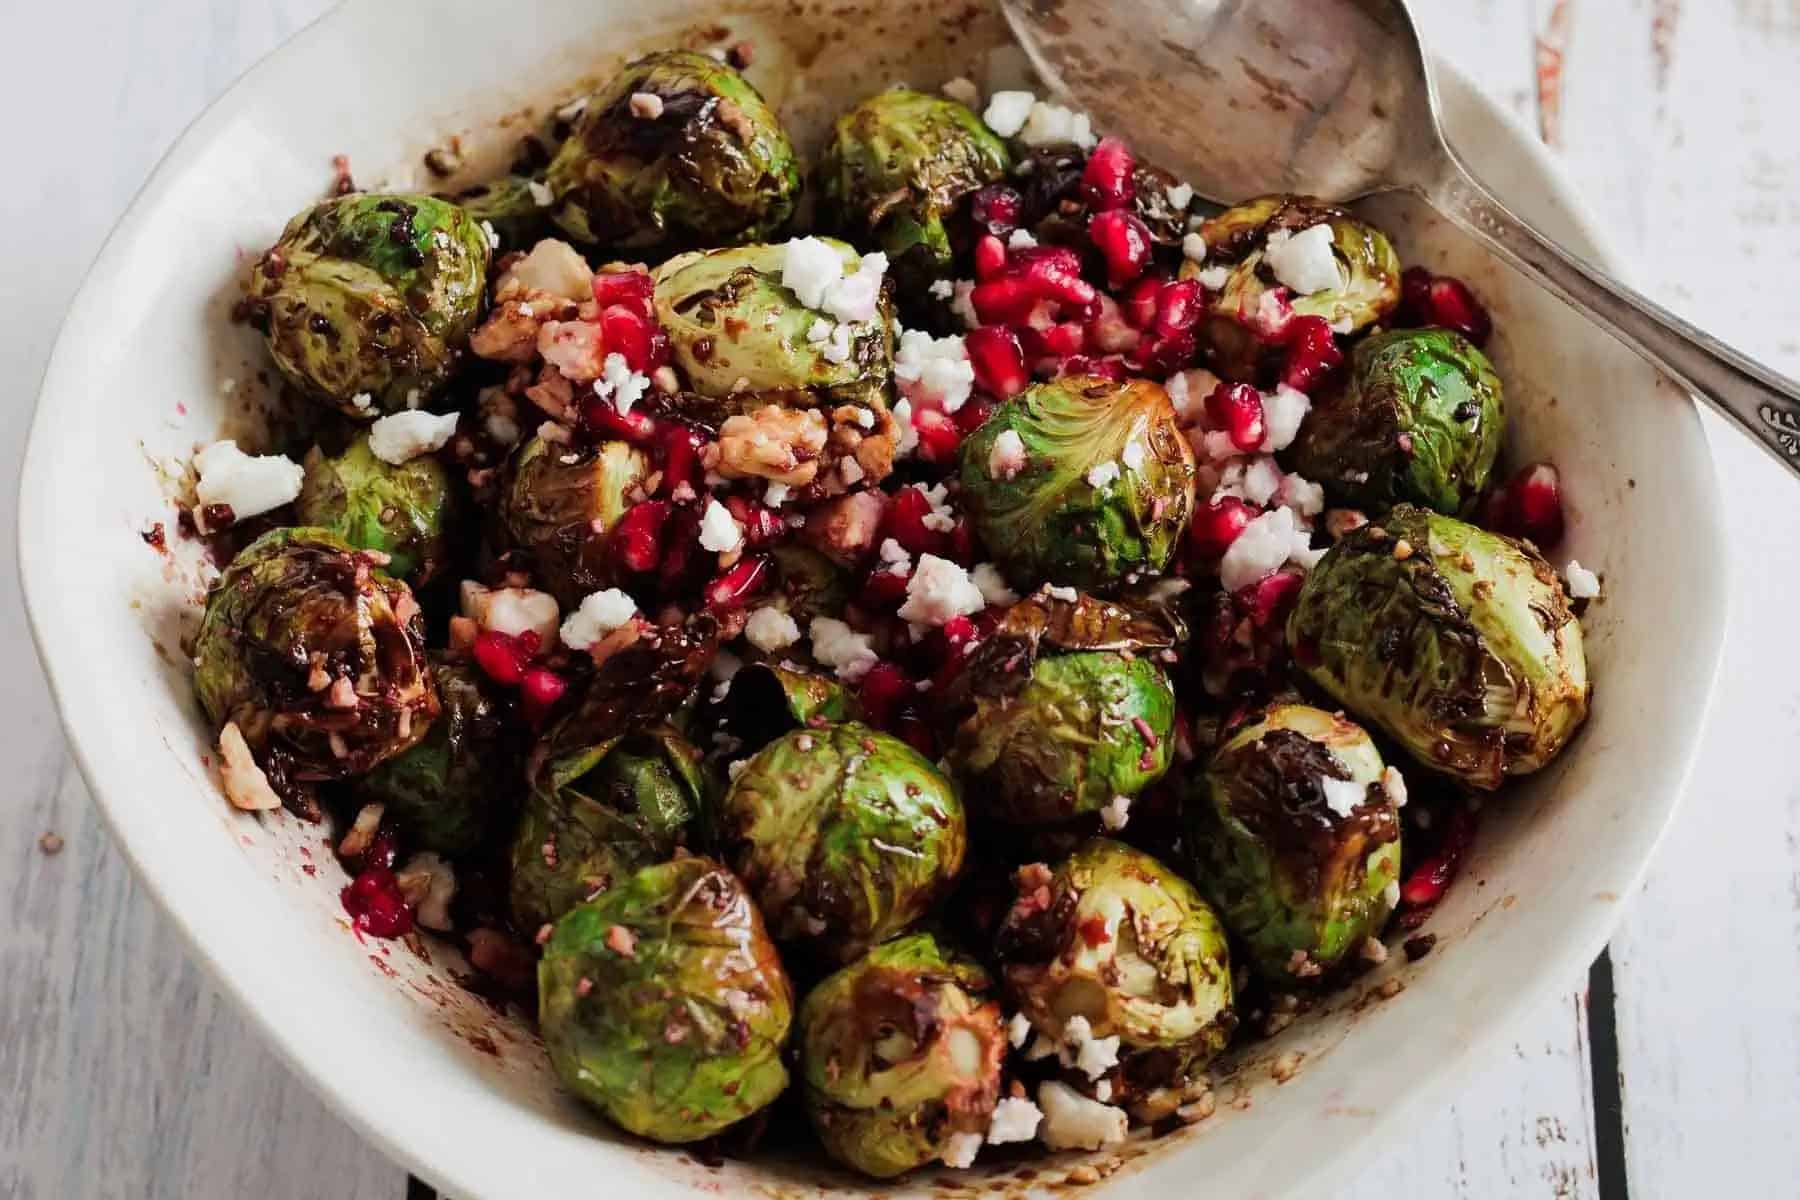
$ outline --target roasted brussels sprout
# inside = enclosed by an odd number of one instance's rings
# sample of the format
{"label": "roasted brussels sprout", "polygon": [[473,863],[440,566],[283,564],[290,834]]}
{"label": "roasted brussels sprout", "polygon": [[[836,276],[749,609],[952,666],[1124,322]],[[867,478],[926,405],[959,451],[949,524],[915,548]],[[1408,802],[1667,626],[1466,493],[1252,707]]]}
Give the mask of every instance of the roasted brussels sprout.
{"label": "roasted brussels sprout", "polygon": [[548,210],[540,200],[546,186],[541,181],[517,174],[510,174],[475,186],[457,194],[454,201],[476,222],[489,224],[499,236],[500,248],[507,251],[527,249],[553,232]]}
{"label": "roasted brussels sprout", "polygon": [[607,658],[582,689],[577,700],[539,741],[532,754],[529,775],[540,779],[546,763],[571,755],[584,754],[601,743],[665,723],[678,730],[686,730],[700,689],[718,652],[720,632],[716,619],[702,613],[679,626],[660,625]]}
{"label": "roasted brussels sprout", "polygon": [[783,542],[771,550],[780,590],[787,600],[789,614],[803,626],[814,616],[837,616],[852,594],[847,572],[818,550],[796,542]]}
{"label": "roasted brussels sprout", "polygon": [[1232,977],[1225,930],[1192,885],[1149,855],[1113,840],[1090,839],[1052,872],[1041,865],[1021,869],[1019,897],[1003,921],[995,942],[1007,991],[1040,1035],[1054,1044],[1069,1041],[1070,1023],[1080,1017],[1092,1039],[1118,1038],[1118,1072],[1111,1077],[1113,1099],[1137,1106],[1149,1104],[1153,1092],[1178,1088],[1223,1047],[1234,1028]]}
{"label": "roasted brussels sprout", "polygon": [[1283,985],[1330,970],[1381,928],[1393,906],[1387,890],[1399,880],[1401,849],[1397,801],[1374,743],[1363,729],[1345,717],[1300,704],[1278,704],[1230,734],[1214,754],[1199,786],[1182,797],[1187,840],[1200,890],[1216,905],[1228,928],[1247,947],[1254,967],[1267,979]]}
{"label": "roasted brussels sprout", "polygon": [[945,222],[963,196],[1005,177],[1010,164],[1005,144],[966,106],[944,97],[892,87],[873,96],[839,117],[819,163],[820,219],[828,228],[860,242],[877,244],[897,266],[925,280],[946,274],[952,264],[952,239]]}
{"label": "roasted brussels sprout", "polygon": [[235,722],[275,786],[354,777],[409,748],[423,738],[439,713],[439,699],[424,649],[424,624],[408,586],[376,569],[376,559],[321,528],[274,529],[238,553],[210,592],[195,645],[195,685],[201,705],[214,725]]}
{"label": "roasted brussels sprout", "polygon": [[[960,460],[962,495],[979,536],[1017,587],[1030,588],[1044,581],[1092,588],[1121,582],[1127,575],[1160,573],[1173,557],[1194,505],[1196,465],[1167,394],[1159,385],[1142,379],[1121,383],[1097,377],[1074,376],[1036,385],[996,408],[989,420],[963,443]],[[998,466],[1006,456],[994,452],[1001,437],[1022,443],[1025,464],[1015,470]]]}
{"label": "roasted brussels sprout", "polygon": [[433,659],[433,671],[443,711],[421,742],[381,764],[356,784],[358,798],[384,804],[384,817],[393,821],[418,847],[454,857],[476,851],[515,808],[522,788],[514,785],[520,761],[500,705],[484,691],[480,674],[469,665]]}
{"label": "roasted brussels sprout", "polygon": [[550,759],[538,768],[512,845],[511,905],[516,928],[530,932],[557,918],[581,901],[601,893],[637,868],[667,859],[685,840],[707,794],[699,750],[667,728],[612,738],[581,751]]}
{"label": "roasted brussels sprout", "polygon": [[329,455],[317,445],[305,457],[302,488],[294,507],[301,524],[326,528],[359,549],[388,554],[387,573],[417,586],[433,580],[446,566],[450,553],[447,535],[454,501],[448,474],[439,459],[425,454],[400,465],[389,464],[371,453],[368,434],[358,434],[340,454]]}
{"label": "roasted brussels sprout", "polygon": [[769,744],[749,761],[731,785],[715,817],[714,839],[723,859],[745,880],[778,941],[801,943],[841,963],[916,923],[951,888],[967,850],[964,810],[953,783],[905,742],[855,722],[795,731]]}
{"label": "roasted brussels sprout", "polygon": [[482,228],[455,204],[422,195],[351,194],[322,202],[291,219],[277,243],[256,262],[247,289],[252,319],[265,330],[269,349],[281,373],[301,391],[351,417],[364,420],[407,407],[408,395],[427,399],[444,385],[481,313],[491,249]]}
{"label": "roasted brussels sprout", "polygon": [[1006,1041],[990,977],[980,965],[931,934],[920,931],[883,943],[821,982],[800,1005],[798,1040],[807,1106],[820,1141],[833,1158],[874,1178],[890,1178],[942,1158],[958,1159],[953,1137],[983,1139],[998,1097]]}
{"label": "roasted brussels sprout", "polygon": [[792,989],[754,903],[731,873],[703,857],[685,857],[627,874],[596,899],[578,905],[557,922],[538,968],[540,1026],[553,1069],[566,1088],[630,1132],[664,1143],[688,1143],[714,1134],[770,1104],[788,1084],[782,1054],[792,1019]]}
{"label": "roasted brussels sprout", "polygon": [[1352,333],[1379,322],[1397,307],[1400,297],[1400,264],[1385,234],[1338,208],[1311,197],[1274,195],[1248,201],[1205,221],[1199,229],[1208,249],[1205,263],[1183,262],[1182,277],[1195,277],[1214,267],[1229,270],[1223,286],[1212,289],[1202,333],[1216,371],[1232,379],[1250,379],[1273,344],[1255,329],[1270,316],[1263,309],[1279,281],[1269,259],[1272,241],[1280,242],[1324,223],[1331,232],[1330,252],[1337,269],[1337,284],[1288,296],[1294,315],[1323,317],[1339,333]]}
{"label": "roasted brussels sprout", "polygon": [[546,181],[554,196],[553,219],[577,241],[633,249],[723,245],[756,240],[781,228],[792,212],[800,185],[799,170],[787,135],[756,89],[729,66],[702,53],[679,50],[654,53],[632,63],[589,100],[573,131],[548,168]]}
{"label": "roasted brussels sprout", "polygon": [[1484,354],[1457,332],[1436,328],[1395,330],[1374,334],[1356,346],[1347,384],[1316,398],[1292,451],[1295,467],[1302,475],[1325,485],[1339,503],[1379,511],[1396,502],[1416,503],[1450,516],[1471,512],[1486,487],[1505,430],[1501,382]]}
{"label": "roasted brussels sprout", "polygon": [[957,724],[948,761],[980,798],[979,814],[1007,823],[1029,825],[1056,824],[1103,810],[1118,797],[1132,798],[1164,774],[1172,760],[1175,696],[1167,676],[1146,653],[1173,646],[1177,632],[1151,616],[1085,596],[1071,602],[1050,597],[1045,589],[1012,607],[994,634],[979,644],[944,699]]}
{"label": "roasted brussels sprout", "polygon": [[[748,245],[680,255],[654,270],[656,313],[670,340],[672,360],[698,395],[728,402],[733,411],[746,412],[766,404],[830,409],[840,404],[884,405],[891,385],[892,306],[884,288],[874,319],[848,324],[848,352],[835,363],[831,340],[814,337],[815,326],[836,327],[831,315],[805,305],[782,281],[788,250],[786,245]],[[861,256],[844,242],[826,241],[842,257],[845,274],[857,272]]]}
{"label": "roasted brussels sprout", "polygon": [[1307,577],[1288,621],[1287,638],[1296,661],[1309,677],[1351,711],[1380,727],[1423,764],[1479,789],[1497,789],[1504,777],[1539,770],[1561,750],[1587,716],[1589,689],[1581,631],[1554,570],[1522,543],[1413,506],[1400,505],[1377,523],[1354,531],[1333,547]]}
{"label": "roasted brussels sprout", "polygon": [[642,483],[650,468],[644,453],[620,441],[578,446],[555,444],[535,435],[516,453],[502,502],[502,518],[512,543],[528,551],[539,579],[565,609],[573,608],[587,595],[608,585],[611,575],[606,536],[631,505],[626,496]]}
{"label": "roasted brussels sprout", "polygon": [[756,751],[778,737],[795,730],[843,722],[857,715],[857,706],[851,694],[833,677],[770,663],[754,663],[741,667],[733,677],[722,709],[728,730],[748,751]]}

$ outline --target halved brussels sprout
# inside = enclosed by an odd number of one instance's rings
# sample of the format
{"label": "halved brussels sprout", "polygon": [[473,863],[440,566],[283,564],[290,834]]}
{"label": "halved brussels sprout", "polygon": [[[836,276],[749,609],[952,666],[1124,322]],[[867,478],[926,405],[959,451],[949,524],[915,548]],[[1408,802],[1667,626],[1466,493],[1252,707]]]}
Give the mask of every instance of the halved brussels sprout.
{"label": "halved brussels sprout", "polygon": [[756,89],[731,67],[697,51],[675,50],[651,54],[632,63],[589,100],[572,133],[549,166],[545,180],[555,196],[554,220],[576,240],[624,248],[715,246],[755,240],[778,230],[791,215],[800,186],[800,175],[789,138]]}
{"label": "halved brussels sprout", "polygon": [[815,616],[837,616],[850,597],[851,589],[847,572],[818,550],[796,542],[783,542],[771,550],[780,591],[787,598],[789,614],[803,627]]}
{"label": "halved brussels sprout", "polygon": [[1232,976],[1225,930],[1193,886],[1151,856],[1114,840],[1090,839],[1051,873],[1041,866],[1020,871],[1020,894],[1001,926],[995,943],[1007,991],[1040,1035],[1063,1042],[1074,1019],[1082,1018],[1093,1039],[1119,1037],[1119,1071],[1112,1078],[1114,1101],[1137,1105],[1158,1089],[1176,1089],[1223,1048],[1234,1028]]}
{"label": "halved brussels sprout", "polygon": [[874,1178],[891,1178],[946,1156],[956,1134],[985,1136],[998,1097],[1006,1040],[990,977],[979,964],[929,933],[919,932],[884,943],[822,981],[801,1004],[798,1033],[801,1068],[812,1125],[832,1158]]}
{"label": "halved brussels sprout", "polygon": [[1208,249],[1205,263],[1183,262],[1182,278],[1198,277],[1206,267],[1229,267],[1225,285],[1210,294],[1202,341],[1210,347],[1213,368],[1229,379],[1252,379],[1261,360],[1273,347],[1253,331],[1267,295],[1277,283],[1266,261],[1269,237],[1279,231],[1292,236],[1318,224],[1329,224],[1339,277],[1339,285],[1288,298],[1295,315],[1321,317],[1342,333],[1353,333],[1381,321],[1399,304],[1401,267],[1387,236],[1341,209],[1309,196],[1270,195],[1246,202],[1205,221],[1199,229]]}
{"label": "halved brussels sprout", "polygon": [[384,804],[384,813],[419,847],[453,857],[479,850],[503,819],[515,811],[521,787],[516,782],[520,762],[500,704],[485,693],[479,673],[469,665],[433,658],[433,671],[443,710],[422,741],[375,768],[355,785],[358,799]]}
{"label": "halved brussels sprout", "polygon": [[482,228],[455,204],[424,195],[354,194],[327,200],[293,217],[274,246],[256,262],[247,289],[253,319],[264,329],[273,359],[284,376],[303,392],[353,418],[365,420],[406,408],[409,395],[426,400],[444,386],[481,313],[491,250]]}
{"label": "halved brussels sprout", "polygon": [[1218,908],[1228,928],[1244,943],[1259,974],[1280,986],[1330,970],[1381,929],[1392,909],[1385,892],[1400,878],[1401,850],[1398,808],[1384,781],[1384,763],[1368,734],[1351,720],[1300,704],[1278,704],[1231,734],[1215,753],[1200,783],[1182,799],[1188,845],[1199,887]]}
{"label": "halved brussels sprout", "polygon": [[407,586],[375,568],[375,560],[326,530],[301,527],[272,530],[242,549],[212,588],[195,644],[195,684],[199,700],[215,727],[235,721],[275,786],[355,777],[419,742],[439,715],[439,699],[424,649],[425,631],[419,608]]}
{"label": "halved brussels sprout", "polygon": [[1423,764],[1479,789],[1497,789],[1504,777],[1539,770],[1561,750],[1587,716],[1589,689],[1581,631],[1555,572],[1541,557],[1519,542],[1414,506],[1400,505],[1377,523],[1347,534],[1307,576],[1287,625],[1288,644],[1304,673],[1351,711],[1380,727]]}
{"label": "halved brussels sprout", "polygon": [[1324,485],[1339,503],[1379,511],[1399,501],[1419,504],[1453,516],[1471,511],[1486,487],[1505,431],[1501,381],[1484,354],[1457,332],[1435,328],[1385,331],[1370,336],[1356,347],[1347,384],[1317,397],[1292,450],[1297,472]]}
{"label": "halved brussels sprout", "polygon": [[941,96],[892,87],[874,95],[840,116],[819,162],[820,220],[827,228],[864,243],[876,243],[896,265],[926,280],[949,272],[954,251],[945,221],[963,197],[987,184],[1004,179],[1011,163],[1005,144],[966,106]]}
{"label": "halved brussels sprout", "polygon": [[836,678],[771,663],[755,663],[742,666],[732,679],[723,707],[726,728],[752,753],[782,735],[805,728],[840,723],[859,715],[854,697]]}
{"label": "halved brussels sprout", "polygon": [[995,632],[977,647],[944,699],[957,724],[947,761],[981,798],[979,814],[1010,824],[1053,825],[1102,810],[1119,797],[1132,798],[1164,774],[1172,760],[1175,698],[1170,681],[1147,652],[1173,646],[1177,632],[1154,617],[1089,597],[1060,601],[1041,591],[1013,606]]}
{"label": "halved brussels sprout", "polygon": [[294,506],[301,524],[326,528],[358,548],[388,554],[387,572],[416,586],[429,582],[445,568],[450,554],[447,533],[454,499],[448,474],[440,460],[427,454],[398,465],[388,463],[372,454],[367,433],[361,433],[338,455],[328,455],[316,445],[306,455],[302,488]]}
{"label": "halved brussels sprout", "polygon": [[580,902],[600,894],[637,868],[667,859],[685,840],[707,794],[698,749],[668,729],[611,738],[585,749],[549,760],[537,769],[512,846],[511,906],[516,927],[528,932],[556,919]]}
{"label": "halved brussels sprout", "polygon": [[747,763],[730,787],[714,819],[714,840],[726,862],[746,881],[779,941],[802,943],[841,963],[913,925],[948,891],[963,863],[967,839],[963,807],[953,783],[907,743],[858,723],[797,730],[769,744]]}
{"label": "halved brussels sprout", "polygon": [[[848,355],[840,362],[832,361],[831,339],[814,337],[815,325],[837,326],[830,314],[806,306],[782,281],[788,246],[758,244],[689,253],[670,259],[654,270],[656,315],[670,338],[671,358],[698,395],[727,402],[733,411],[747,412],[766,404],[829,409],[841,404],[882,405],[891,388],[892,302],[885,287],[874,320],[849,323]],[[847,243],[826,241],[842,257],[845,274],[856,273],[861,255]]]}
{"label": "halved brussels sprout", "polygon": [[557,922],[538,969],[540,1027],[553,1068],[566,1088],[630,1132],[664,1143],[687,1143],[710,1136],[765,1107],[782,1093],[789,1078],[781,1057],[792,1020],[792,989],[760,916],[741,884],[725,869],[705,858],[686,857],[628,874],[598,898],[576,906]]}
{"label": "halved brussels sprout", "polygon": [[503,496],[501,517],[513,543],[529,552],[538,578],[566,610],[575,607],[587,595],[608,585],[612,575],[607,553],[607,535],[631,505],[627,495],[640,485],[649,472],[647,456],[623,441],[580,446],[554,443],[536,435],[522,446],[510,465],[510,477]]}
{"label": "halved brussels sprout", "polygon": [[[1097,377],[1073,376],[1035,385],[997,407],[990,418],[963,443],[960,460],[962,495],[978,534],[1015,585],[1026,589],[1044,581],[1090,587],[1120,583],[1127,575],[1160,573],[1173,557],[1194,505],[1196,465],[1168,396],[1158,384],[1140,379],[1121,383]],[[1023,443],[1026,464],[1012,476],[993,467],[995,441],[1010,432]]]}

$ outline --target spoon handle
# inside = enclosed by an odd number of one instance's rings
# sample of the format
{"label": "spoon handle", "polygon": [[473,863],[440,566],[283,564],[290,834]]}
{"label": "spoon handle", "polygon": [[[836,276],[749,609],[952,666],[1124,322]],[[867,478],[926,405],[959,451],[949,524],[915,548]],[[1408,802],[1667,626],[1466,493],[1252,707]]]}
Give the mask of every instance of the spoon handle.
{"label": "spoon handle", "polygon": [[1800,385],[1700,330],[1555,244],[1508,208],[1472,176],[1454,152],[1445,147],[1445,164],[1436,181],[1421,189],[1435,208],[1588,316],[1628,346],[1702,397],[1777,457],[1794,473],[1800,476]]}

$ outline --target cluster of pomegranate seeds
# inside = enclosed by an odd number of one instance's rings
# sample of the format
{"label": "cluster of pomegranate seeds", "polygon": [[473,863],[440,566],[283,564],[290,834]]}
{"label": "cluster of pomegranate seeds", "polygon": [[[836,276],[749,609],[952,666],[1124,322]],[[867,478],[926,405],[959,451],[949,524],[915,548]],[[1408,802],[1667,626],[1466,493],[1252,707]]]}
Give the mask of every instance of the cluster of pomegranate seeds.
{"label": "cluster of pomegranate seeds", "polygon": [[1435,852],[1416,865],[1400,886],[1400,905],[1395,920],[1401,929],[1417,929],[1441,900],[1457,873],[1462,860],[1473,841],[1477,820],[1475,812],[1458,804],[1442,814],[1439,841]]}
{"label": "cluster of pomegranate seeds", "polygon": [[1208,421],[1213,428],[1225,431],[1236,449],[1246,453],[1255,452],[1261,447],[1268,433],[1261,395],[1256,388],[1244,383],[1221,382],[1204,402]]}
{"label": "cluster of pomegranate seeds", "polygon": [[1304,572],[1290,565],[1230,593],[1220,592],[1211,597],[1194,639],[1206,692],[1216,697],[1237,695],[1266,696],[1272,684],[1280,681],[1287,658],[1285,623],[1304,582]]}
{"label": "cluster of pomegranate seeds", "polygon": [[657,458],[661,476],[659,491],[664,494],[674,493],[684,483],[697,494],[703,484],[702,454],[709,440],[703,433],[685,425],[671,422],[663,424],[658,431],[656,444]]}
{"label": "cluster of pomegranate seeds", "polygon": [[618,440],[639,447],[650,447],[657,441],[659,430],[658,421],[640,408],[621,413],[611,401],[590,393],[581,403],[581,416],[584,432],[594,441]]}
{"label": "cluster of pomegranate seeds", "polygon": [[525,670],[520,683],[519,692],[521,710],[528,723],[535,728],[543,724],[567,690],[567,681],[557,673],[542,665],[533,665]]}
{"label": "cluster of pomegranate seeds", "polygon": [[1559,473],[1551,463],[1537,462],[1526,466],[1491,494],[1485,508],[1484,523],[1494,531],[1533,542],[1542,551],[1549,552],[1561,541],[1565,530],[1565,518],[1562,504]]}
{"label": "cluster of pomegranate seeds", "polygon": [[1019,338],[1011,329],[997,325],[985,325],[969,332],[964,340],[977,385],[1000,399],[1009,398],[1026,388],[1029,379]]}
{"label": "cluster of pomegranate seeds", "polygon": [[890,729],[902,703],[909,703],[917,694],[914,683],[898,665],[890,662],[880,662],[870,669],[861,680],[858,689],[858,698],[865,720],[875,728]]}
{"label": "cluster of pomegranate seeds", "polygon": [[1286,354],[1281,380],[1286,386],[1310,395],[1324,379],[1344,364],[1344,356],[1328,323],[1320,316],[1297,316],[1288,322],[1285,330]]}
{"label": "cluster of pomegranate seeds", "polygon": [[411,932],[414,924],[413,915],[400,891],[396,875],[390,866],[371,865],[364,867],[340,893],[340,901],[352,918],[356,931],[380,938],[397,938]]}
{"label": "cluster of pomegranate seeds", "polygon": [[663,558],[663,530],[675,506],[668,500],[645,500],[629,507],[613,528],[608,543],[608,548],[613,559],[627,572],[642,574],[656,570]]}
{"label": "cluster of pomegranate seeds", "polygon": [[720,573],[703,590],[703,601],[710,611],[726,611],[743,608],[774,583],[773,562],[767,555],[746,555]]}
{"label": "cluster of pomegranate seeds", "polygon": [[1422,267],[1412,267],[1403,272],[1401,305],[1395,323],[1403,327],[1438,326],[1455,330],[1478,346],[1484,346],[1492,332],[1492,320],[1486,309],[1463,281],[1452,276],[1435,275]]}
{"label": "cluster of pomegranate seeds", "polygon": [[963,432],[953,417],[935,409],[923,409],[913,414],[912,424],[918,439],[917,455],[924,461],[937,465],[948,465],[954,462],[963,437]]}
{"label": "cluster of pomegranate seeds", "polygon": [[761,503],[740,495],[726,497],[725,506],[742,528],[746,543],[753,547],[765,545],[781,536],[786,528],[780,516],[772,509]]}
{"label": "cluster of pomegranate seeds", "polygon": [[669,351],[668,338],[655,319],[653,300],[654,282],[647,272],[634,270],[596,273],[592,285],[594,297],[601,309],[600,320],[602,345],[608,353],[619,353],[633,371],[648,374],[667,362]]}

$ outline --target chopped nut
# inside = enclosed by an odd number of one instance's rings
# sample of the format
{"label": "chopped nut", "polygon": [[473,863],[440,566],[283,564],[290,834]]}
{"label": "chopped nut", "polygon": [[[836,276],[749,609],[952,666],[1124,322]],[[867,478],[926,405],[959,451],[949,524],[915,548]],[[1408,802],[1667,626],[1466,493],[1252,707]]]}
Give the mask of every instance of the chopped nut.
{"label": "chopped nut", "polygon": [[236,722],[228,722],[221,731],[218,742],[223,787],[228,800],[234,807],[248,811],[265,811],[279,809],[282,804],[261,768],[256,762]]}
{"label": "chopped nut", "polygon": [[1217,1102],[1214,1093],[1208,1089],[1196,1101],[1177,1107],[1176,1114],[1185,1124],[1194,1124],[1211,1117],[1216,1112]]}
{"label": "chopped nut", "polygon": [[758,477],[793,486],[804,486],[812,483],[819,473],[819,456],[826,443],[827,429],[824,416],[815,410],[785,408],[768,404],[749,414],[734,415],[726,420],[720,430],[718,472],[728,478]]}
{"label": "chopped nut", "polygon": [[1365,938],[1359,949],[1359,955],[1365,961],[1374,965],[1380,965],[1386,962],[1388,955],[1387,947],[1378,938],[1372,936]]}
{"label": "chopped nut", "polygon": [[1404,538],[1399,538],[1394,544],[1392,551],[1393,558],[1398,561],[1404,561],[1413,556],[1414,549],[1409,541]]}
{"label": "chopped nut", "polygon": [[1405,988],[1405,983],[1396,975],[1385,980],[1375,988],[1376,993],[1384,999],[1390,999],[1401,993]]}
{"label": "chopped nut", "polygon": [[382,803],[370,803],[362,805],[353,821],[352,826],[338,845],[338,853],[344,858],[359,859],[367,852],[379,828],[385,809]]}
{"label": "chopped nut", "polygon": [[636,938],[632,931],[621,925],[614,925],[609,928],[606,938],[606,946],[623,957],[630,958],[635,957]]}

